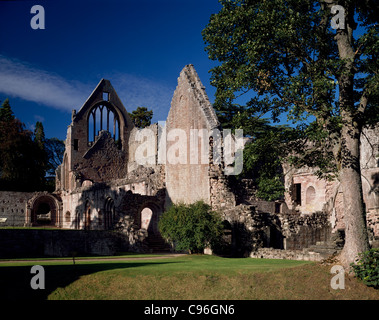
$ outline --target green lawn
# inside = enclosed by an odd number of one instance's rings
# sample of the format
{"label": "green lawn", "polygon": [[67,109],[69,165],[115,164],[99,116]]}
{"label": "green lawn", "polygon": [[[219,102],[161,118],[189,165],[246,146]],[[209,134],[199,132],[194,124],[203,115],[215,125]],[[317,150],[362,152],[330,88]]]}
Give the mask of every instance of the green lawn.
{"label": "green lawn", "polygon": [[75,265],[70,261],[53,262],[46,260],[39,262],[45,267],[46,290],[31,290],[30,281],[33,276],[30,272],[31,266],[37,263],[31,261],[10,263],[0,263],[0,299],[6,299],[124,299],[164,299],[168,300],[175,299],[219,299],[322,299],[379,299],[379,291],[365,286],[354,278],[346,276],[346,290],[333,290],[330,286],[331,275],[330,270],[331,266],[321,266],[320,264],[301,261],[258,259],[245,258],[235,259],[201,255],[162,258],[118,261],[103,259],[96,261],[85,260],[77,261]]}

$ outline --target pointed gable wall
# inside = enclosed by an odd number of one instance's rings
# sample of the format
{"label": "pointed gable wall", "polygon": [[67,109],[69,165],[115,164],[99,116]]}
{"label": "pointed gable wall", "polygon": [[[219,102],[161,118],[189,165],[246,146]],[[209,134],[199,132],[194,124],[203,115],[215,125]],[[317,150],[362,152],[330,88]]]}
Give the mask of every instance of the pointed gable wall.
{"label": "pointed gable wall", "polygon": [[[169,201],[176,203],[180,202],[191,203],[202,200],[210,204],[210,194],[209,163],[202,163],[200,151],[202,147],[202,143],[201,139],[196,139],[198,159],[196,163],[191,163],[191,152],[195,152],[196,148],[191,147],[191,131],[205,129],[208,131],[219,127],[219,122],[206,94],[205,89],[192,65],[188,65],[181,71],[178,81],[178,85],[174,93],[169,113],[166,124],[167,144],[166,173],[166,184]],[[172,151],[178,148],[185,153],[180,155],[176,150],[176,154],[179,158],[184,155],[180,162],[185,158],[185,163],[172,163],[169,155],[175,155]],[[180,137],[177,137],[175,141],[170,141],[170,132],[175,129]],[[203,142],[209,145],[209,139]]]}
{"label": "pointed gable wall", "polygon": [[67,131],[66,148],[61,176],[63,177],[62,188],[67,191],[73,190],[76,187],[80,186],[83,181],[88,180],[95,182],[103,182],[125,177],[127,173],[128,145],[130,132],[134,126],[123,105],[116,92],[108,80],[102,79],[78,112],[74,110],[72,114],[72,122],[69,126]]}

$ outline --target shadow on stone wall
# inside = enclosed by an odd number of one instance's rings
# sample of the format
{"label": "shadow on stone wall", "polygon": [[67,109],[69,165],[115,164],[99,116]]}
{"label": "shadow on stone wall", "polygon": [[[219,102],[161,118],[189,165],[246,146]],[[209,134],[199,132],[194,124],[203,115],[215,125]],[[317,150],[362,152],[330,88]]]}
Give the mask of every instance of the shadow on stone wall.
{"label": "shadow on stone wall", "polygon": [[372,193],[372,192],[377,193],[379,193],[379,173],[375,173],[371,175],[372,182],[372,186],[369,192]]}
{"label": "shadow on stone wall", "polygon": [[248,257],[254,246],[254,241],[253,232],[249,231],[243,223],[235,222],[231,224],[226,220],[223,222],[224,226],[224,233],[220,241],[213,249],[213,253],[220,256],[233,258]]}
{"label": "shadow on stone wall", "polygon": [[[120,237],[124,237],[129,244],[128,251],[143,252],[148,250],[145,240],[154,233],[156,234],[159,217],[164,210],[166,193],[164,188],[157,191],[155,196],[142,195],[122,188],[118,188],[104,183],[97,183],[82,191],[75,210],[75,217],[72,221],[71,227],[76,229],[93,230],[111,230],[118,233]],[[144,208],[150,208],[153,212],[150,224],[155,226],[147,229],[141,229],[141,213]]]}

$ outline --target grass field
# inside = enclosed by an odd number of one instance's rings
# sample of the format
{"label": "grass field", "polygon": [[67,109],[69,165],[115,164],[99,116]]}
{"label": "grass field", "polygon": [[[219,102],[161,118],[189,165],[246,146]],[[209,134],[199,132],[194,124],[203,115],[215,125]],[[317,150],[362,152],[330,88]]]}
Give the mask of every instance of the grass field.
{"label": "grass field", "polygon": [[[379,300],[379,291],[367,287],[353,277],[346,275],[344,291],[331,289],[330,282],[333,276],[330,272],[331,266],[323,266],[318,263],[299,261],[242,258],[234,259],[200,255],[192,255],[164,258],[145,256],[141,255],[132,260],[111,260],[105,259],[76,261],[75,266],[71,260],[54,261],[44,260],[38,262],[32,261],[19,261],[10,263],[0,262],[0,299],[32,299],[107,300],[111,299],[136,300],[214,300],[239,300],[243,299],[254,300],[258,299],[271,300],[285,299],[292,300],[323,300],[327,299],[362,300],[372,299]],[[31,290],[30,283],[33,274],[29,273],[34,264],[44,265],[46,289],[42,290]]]}

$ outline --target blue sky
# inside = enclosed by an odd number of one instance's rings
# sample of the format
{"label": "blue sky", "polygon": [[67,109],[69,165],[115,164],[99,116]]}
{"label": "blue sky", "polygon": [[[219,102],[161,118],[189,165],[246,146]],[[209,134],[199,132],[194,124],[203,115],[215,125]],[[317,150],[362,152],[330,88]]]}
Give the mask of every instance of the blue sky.
{"label": "blue sky", "polygon": [[[154,122],[165,120],[169,111],[171,99],[176,86],[179,73],[186,64],[193,64],[206,88],[209,98],[213,103],[215,90],[210,84],[209,70],[216,64],[207,57],[201,32],[207,24],[212,13],[216,13],[222,8],[217,0],[114,0],[108,1],[92,0],[52,0],[48,1],[0,1],[0,101],[8,97],[15,115],[25,124],[27,129],[32,129],[36,121],[43,121],[46,137],[66,138],[66,130],[71,121],[71,110],[80,108],[95,87],[102,78],[109,79],[123,102],[127,110],[131,111],[140,105],[154,110]],[[45,29],[32,30],[30,23],[35,14],[31,14],[31,9],[35,4],[42,5],[45,11]]]}

